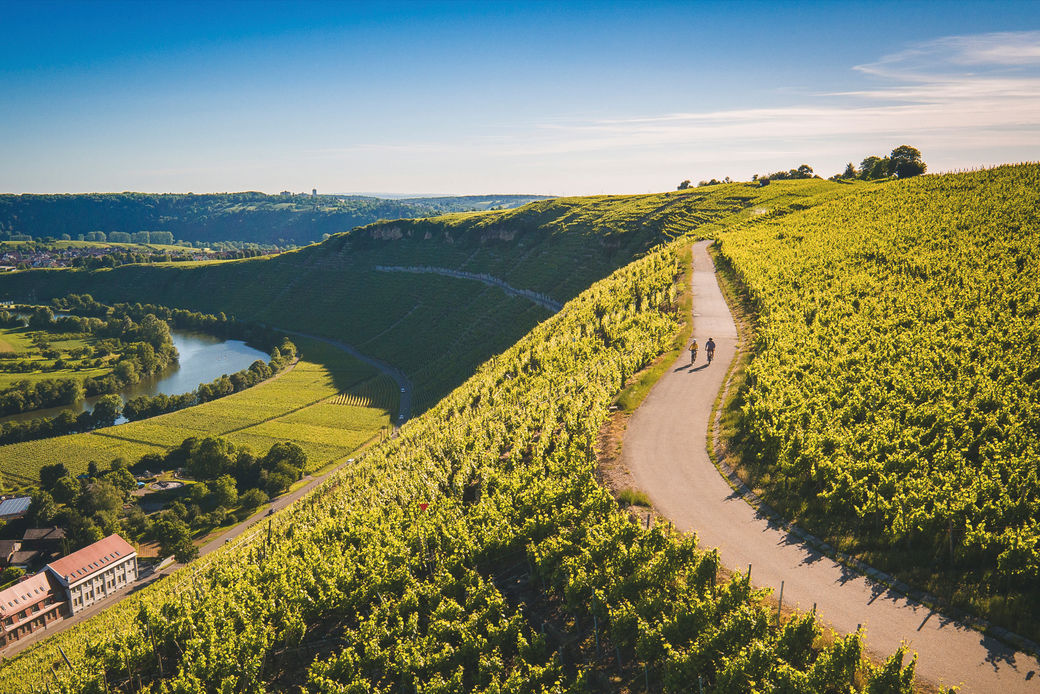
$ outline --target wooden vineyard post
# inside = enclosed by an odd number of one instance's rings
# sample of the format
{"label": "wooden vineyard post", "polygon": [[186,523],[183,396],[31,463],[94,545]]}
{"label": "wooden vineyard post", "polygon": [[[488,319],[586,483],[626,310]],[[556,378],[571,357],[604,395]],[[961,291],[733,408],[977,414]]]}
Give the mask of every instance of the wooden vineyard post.
{"label": "wooden vineyard post", "polygon": [[161,658],[158,652],[155,639],[154,634],[150,627],[150,621],[146,618],[145,624],[147,628],[150,640],[153,647],[153,652],[156,657],[161,680],[165,678]]}
{"label": "wooden vineyard post", "polygon": [[598,632],[598,620],[595,614],[593,614],[594,622],[595,641],[596,645],[597,653],[597,657],[601,657],[601,653],[599,637]]}
{"label": "wooden vineyard post", "polygon": [[59,644],[58,649],[65,663],[71,671],[75,671],[73,667],[67,656]]}
{"label": "wooden vineyard post", "polygon": [[778,624],[780,623],[784,589],[784,581],[781,581],[780,591],[778,604],[777,617]]}

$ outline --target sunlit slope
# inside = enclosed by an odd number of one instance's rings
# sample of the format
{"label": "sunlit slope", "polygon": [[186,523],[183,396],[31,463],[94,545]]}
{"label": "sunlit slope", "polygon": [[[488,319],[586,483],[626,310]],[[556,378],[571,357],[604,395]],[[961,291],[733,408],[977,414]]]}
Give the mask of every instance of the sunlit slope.
{"label": "sunlit slope", "polygon": [[1021,165],[974,173],[919,178],[857,193],[798,215],[744,227],[723,237],[722,252],[746,284],[760,312],[760,333],[744,399],[743,437],[750,469],[777,503],[871,559],[996,617],[1013,627],[1029,628],[1040,620],[1040,330],[1040,166]]}
{"label": "sunlit slope", "polygon": [[721,581],[717,554],[698,551],[692,538],[676,536],[663,523],[649,529],[624,512],[595,480],[595,441],[613,400],[628,378],[673,342],[683,317],[674,298],[682,288],[682,250],[674,246],[634,262],[592,287],[501,355],[483,365],[467,382],[402,431],[259,529],[6,664],[0,672],[0,690],[33,688],[67,692],[137,689],[175,691],[431,692],[688,691],[695,681],[709,691],[908,692],[913,668],[901,672],[897,658],[882,672],[861,663],[862,642],[857,634],[820,648],[814,615],[799,615],[782,626],[742,574]]}
{"label": "sunlit slope", "polygon": [[336,236],[323,243],[277,257],[198,266],[129,266],[101,272],[39,271],[0,276],[0,297],[44,299],[72,292],[88,292],[105,301],[141,301],[229,314],[290,329],[339,339],[405,370],[415,384],[419,412],[464,380],[478,364],[507,347],[550,314],[545,308],[478,282],[435,275],[377,271],[376,266],[429,266],[490,274],[519,289],[532,290],[565,301],[654,246],[675,237],[776,210],[811,204],[816,199],[848,193],[853,187],[822,181],[789,181],[762,188],[745,184],[732,184],[664,194],[558,199],[534,203],[509,211],[451,215],[383,223]]}

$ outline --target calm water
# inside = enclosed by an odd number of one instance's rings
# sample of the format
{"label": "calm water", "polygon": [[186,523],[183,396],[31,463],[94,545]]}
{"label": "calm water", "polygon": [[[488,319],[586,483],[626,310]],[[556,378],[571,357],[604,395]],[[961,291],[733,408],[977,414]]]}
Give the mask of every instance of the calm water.
{"label": "calm water", "polygon": [[[256,360],[269,361],[269,355],[238,340],[225,340],[205,334],[179,331],[171,331],[172,340],[179,353],[179,363],[161,374],[154,375],[123,389],[119,393],[125,401],[144,395],[153,396],[158,394],[175,395],[191,392],[199,385],[247,368]],[[89,398],[69,407],[43,409],[2,418],[0,421],[16,421],[55,416],[67,408],[75,414],[92,409],[95,398]],[[124,423],[126,419],[120,418],[116,423]]]}

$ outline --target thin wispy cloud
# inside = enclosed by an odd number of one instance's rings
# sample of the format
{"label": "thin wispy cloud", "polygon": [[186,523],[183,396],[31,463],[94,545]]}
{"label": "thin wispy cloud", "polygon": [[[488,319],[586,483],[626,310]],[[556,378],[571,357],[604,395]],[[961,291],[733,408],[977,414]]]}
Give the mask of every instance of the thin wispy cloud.
{"label": "thin wispy cloud", "polygon": [[631,146],[662,146],[795,138],[814,139],[843,136],[891,136],[978,140],[986,137],[996,144],[1040,141],[1040,32],[1003,33],[943,38],[852,68],[878,82],[872,88],[820,94],[804,105],[780,107],[665,114],[623,119],[608,119],[568,124],[552,123],[539,126],[540,143],[503,153],[538,154]]}

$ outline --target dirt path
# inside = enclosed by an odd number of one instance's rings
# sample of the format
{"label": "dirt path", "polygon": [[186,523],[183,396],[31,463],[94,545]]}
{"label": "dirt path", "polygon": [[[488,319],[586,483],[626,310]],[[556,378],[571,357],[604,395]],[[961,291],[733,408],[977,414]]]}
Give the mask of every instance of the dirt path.
{"label": "dirt path", "polygon": [[372,366],[394,380],[400,389],[400,396],[398,414],[398,419],[394,426],[398,426],[411,417],[411,411],[413,400],[413,385],[404,371],[381,360],[362,353],[352,346],[343,342],[329,338],[285,329],[278,328],[276,329],[287,334],[315,340],[331,345]]}
{"label": "dirt path", "polygon": [[389,266],[375,265],[375,270],[385,272],[397,272],[421,274],[435,274],[460,279],[478,281],[488,286],[497,287],[509,295],[524,298],[555,313],[561,311],[563,305],[559,302],[544,294],[525,289],[519,289],[512,286],[501,279],[484,273],[476,273],[448,268],[426,266],[421,267]]}
{"label": "dirt path", "polygon": [[708,241],[694,245],[693,300],[694,335],[701,345],[711,336],[717,344],[716,358],[710,367],[705,366],[702,349],[698,363],[690,367],[688,352],[680,356],[629,421],[622,451],[622,461],[661,514],[672,520],[679,529],[697,533],[702,547],[718,547],[724,565],[744,571],[752,563],[752,581],[757,587],[771,587],[776,595],[784,581],[784,603],[809,611],[815,603],[822,618],[840,632],[854,632],[860,624],[866,629],[867,648],[877,655],[889,655],[904,642],[919,655],[918,676],[935,684],[961,685],[963,692],[1040,693],[1040,660],[1011,650],[998,641],[957,624],[930,609],[846,569],[767,520],[733,492],[707,456],[708,422],[715,397],[722,385],[737,343],[736,329],[715,277],[713,263],[707,252]]}

